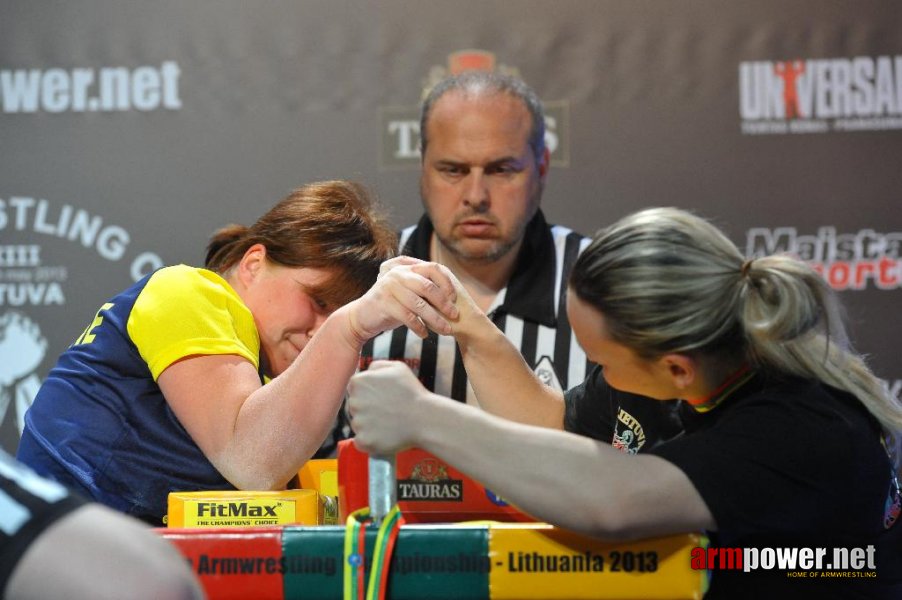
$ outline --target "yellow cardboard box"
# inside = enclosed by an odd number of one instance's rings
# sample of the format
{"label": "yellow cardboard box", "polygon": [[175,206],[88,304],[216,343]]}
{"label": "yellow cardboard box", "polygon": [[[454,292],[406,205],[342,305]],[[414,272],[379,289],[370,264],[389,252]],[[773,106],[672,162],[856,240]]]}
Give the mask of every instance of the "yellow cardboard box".
{"label": "yellow cardboard box", "polygon": [[172,528],[235,527],[286,525],[290,524],[317,525],[323,524],[323,505],[317,490],[302,489],[281,491],[223,491],[171,492],[168,497],[168,511],[167,526]]}
{"label": "yellow cardboard box", "polygon": [[312,489],[319,492],[323,508],[323,523],[329,525],[339,524],[338,507],[338,459],[311,459],[301,468],[298,475],[301,487],[305,489]]}

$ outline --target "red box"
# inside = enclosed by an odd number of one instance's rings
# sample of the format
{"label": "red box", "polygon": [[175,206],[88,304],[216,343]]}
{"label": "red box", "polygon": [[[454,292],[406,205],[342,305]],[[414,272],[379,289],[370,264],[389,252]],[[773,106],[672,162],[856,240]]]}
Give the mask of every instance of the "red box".
{"label": "red box", "polygon": [[[396,454],[397,498],[399,507],[407,523],[431,523],[488,520],[508,522],[533,522],[537,520],[510,505],[480,484],[428,452],[418,449],[411,449]],[[339,514],[342,522],[355,510],[368,506],[368,463],[369,455],[359,450],[351,439],[340,442],[338,453]]]}

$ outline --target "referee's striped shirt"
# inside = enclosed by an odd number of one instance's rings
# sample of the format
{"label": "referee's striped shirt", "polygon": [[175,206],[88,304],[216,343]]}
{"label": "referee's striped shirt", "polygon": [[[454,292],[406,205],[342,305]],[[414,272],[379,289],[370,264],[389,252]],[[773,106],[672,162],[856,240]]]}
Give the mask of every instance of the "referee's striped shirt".
{"label": "referee's striped shirt", "polygon": [[[526,361],[545,383],[564,391],[584,381],[587,371],[587,358],[572,334],[565,310],[567,277],[578,255],[589,243],[589,239],[563,226],[549,226],[540,210],[528,225],[513,274],[506,288],[501,291],[488,311],[492,320],[519,349]],[[404,360],[429,390],[452,399],[474,403],[473,389],[468,383],[461,356],[453,337],[431,334],[424,341],[404,326],[384,333],[369,341],[363,348],[360,367],[364,371],[372,360],[383,359]],[[402,254],[428,260],[433,226],[425,214],[417,224],[401,231],[400,245]]]}

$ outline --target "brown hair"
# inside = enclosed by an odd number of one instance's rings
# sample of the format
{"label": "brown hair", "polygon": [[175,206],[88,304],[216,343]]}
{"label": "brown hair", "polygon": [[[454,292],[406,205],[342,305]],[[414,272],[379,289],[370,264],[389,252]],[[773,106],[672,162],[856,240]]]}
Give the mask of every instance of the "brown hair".
{"label": "brown hair", "polygon": [[241,225],[229,225],[217,231],[208,243],[205,264],[206,268],[222,274],[237,264],[252,245],[260,243],[266,248],[268,259],[277,264],[289,267],[330,268],[337,270],[336,277],[312,292],[332,310],[360,296],[376,281],[381,262],[393,256],[397,246],[397,238],[366,189],[358,183],[338,180],[310,183],[294,190],[249,227]]}

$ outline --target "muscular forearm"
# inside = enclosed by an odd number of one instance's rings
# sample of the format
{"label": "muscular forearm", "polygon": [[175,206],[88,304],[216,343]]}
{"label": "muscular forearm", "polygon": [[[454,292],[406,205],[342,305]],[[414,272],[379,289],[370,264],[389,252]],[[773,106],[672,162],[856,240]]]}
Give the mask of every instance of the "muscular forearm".
{"label": "muscular forearm", "polygon": [[[414,424],[416,445],[439,456],[538,519],[588,535],[614,541],[694,530],[702,526],[697,519],[697,497],[688,498],[682,505],[683,497],[694,493],[681,472],[660,458],[624,455],[599,442],[568,433],[531,427],[496,418],[460,404],[437,400],[429,397]],[[673,504],[662,509],[659,501],[665,494]]]}
{"label": "muscular forearm", "polygon": [[349,404],[358,447],[375,454],[390,454],[409,447],[420,447],[440,457],[535,517],[586,534],[614,540],[687,531],[712,525],[710,514],[686,476],[675,466],[655,456],[634,456],[619,453],[606,444],[573,434],[514,422],[461,403],[452,402],[425,389],[408,368],[395,362],[375,361],[369,370],[354,375],[349,386]]}
{"label": "muscular forearm", "polygon": [[428,327],[443,334],[452,333],[446,318],[458,318],[452,285],[433,264],[401,265],[382,274],[374,286],[361,297],[338,309],[327,318],[293,361],[267,385],[261,386],[255,365],[243,355],[198,355],[172,364],[157,378],[160,388],[173,410],[194,440],[223,476],[239,488],[276,489],[284,486],[320,446],[334,421],[350,377],[357,368],[360,350],[367,339],[403,324],[425,337]]}
{"label": "muscular forearm", "polygon": [[564,406],[562,394],[540,382],[528,366],[516,348],[488,318],[481,314],[467,316],[468,323],[458,323],[455,333],[462,355],[467,373],[480,407],[493,414],[522,423],[558,429],[563,429]]}
{"label": "muscular forearm", "polygon": [[284,373],[250,395],[240,410],[235,429],[233,452],[242,482],[231,481],[239,487],[278,488],[285,484],[321,445],[333,423],[345,392],[348,380],[357,367],[362,340],[357,339],[349,325],[347,311],[340,309],[329,317],[298,358]]}
{"label": "muscular forearm", "polygon": [[82,507],[60,519],[43,532],[24,554],[13,572],[3,598],[56,598],[97,600],[127,598],[133,600],[170,598],[187,600],[205,598],[203,590],[178,550],[138,521],[98,504],[91,504]]}
{"label": "muscular forearm", "polygon": [[[589,534],[597,534],[596,517],[591,507],[604,501],[604,485],[599,488],[597,496],[589,491],[592,485],[585,485],[588,473],[593,471],[600,457],[597,445],[585,438],[575,438],[562,432],[530,427],[485,415],[479,415],[470,407],[454,403],[432,403],[421,412],[424,416],[417,425],[416,445],[437,455],[481,482],[493,491],[539,519]],[[509,452],[511,448],[518,448],[516,453]],[[565,447],[567,451],[561,455],[560,450]]]}

